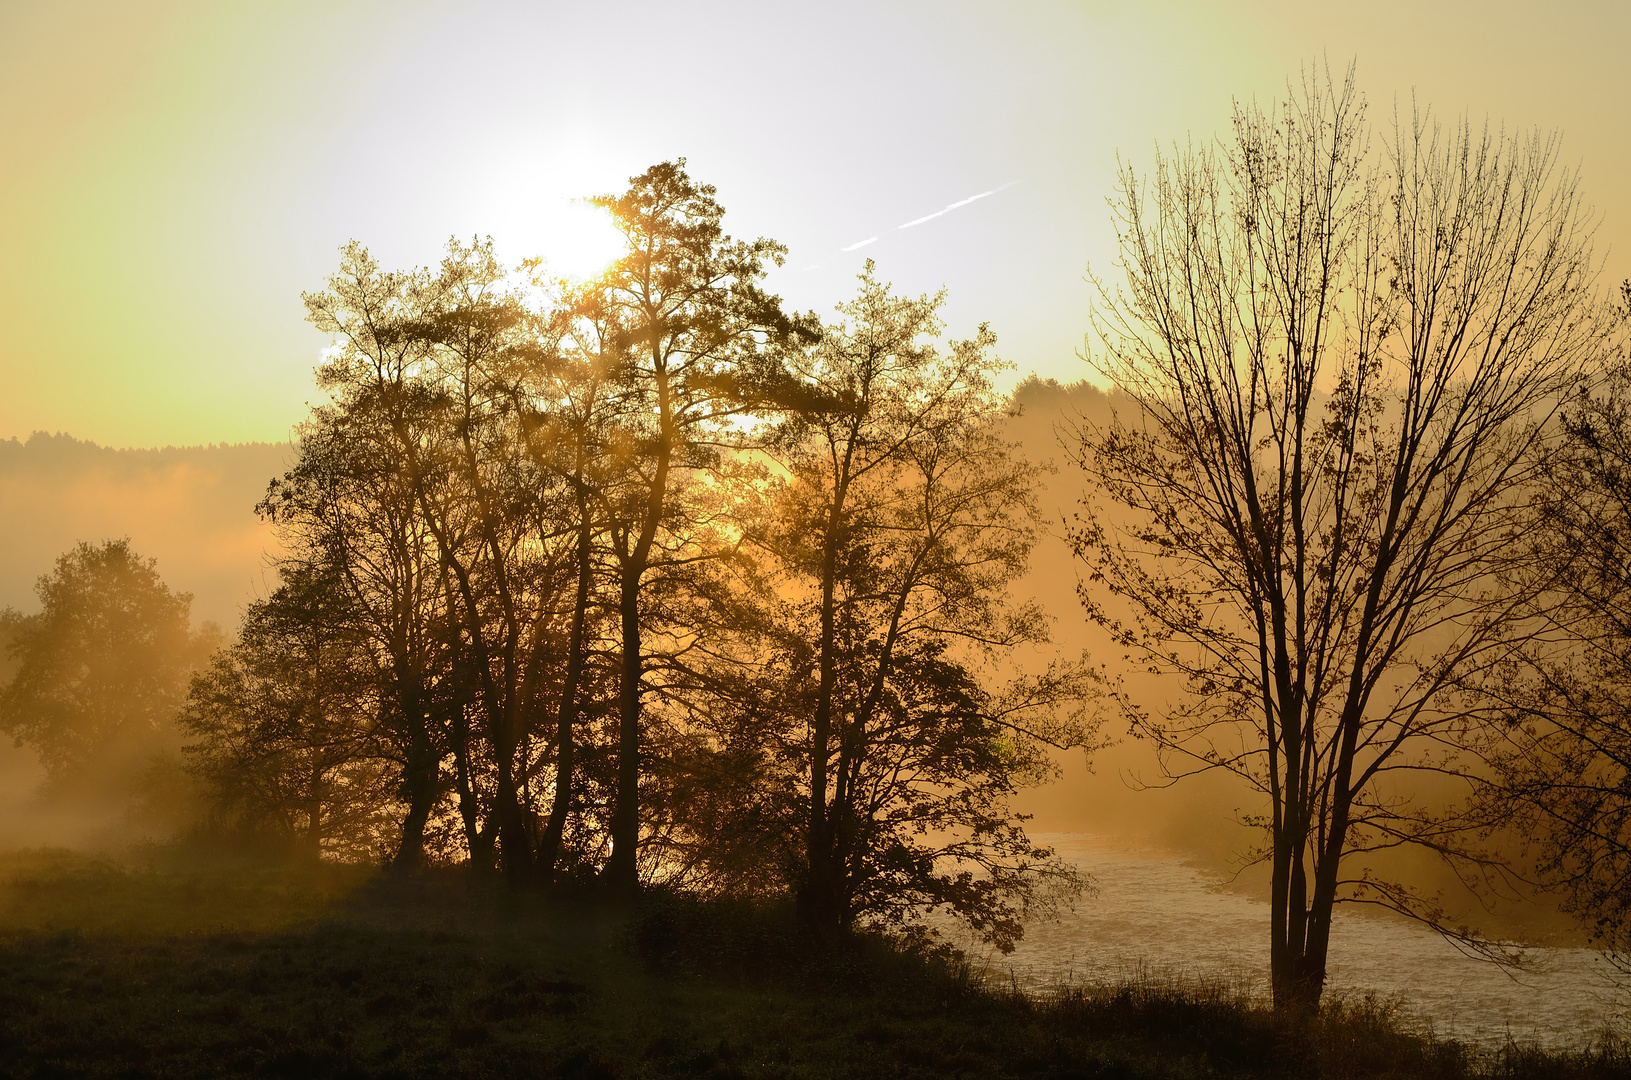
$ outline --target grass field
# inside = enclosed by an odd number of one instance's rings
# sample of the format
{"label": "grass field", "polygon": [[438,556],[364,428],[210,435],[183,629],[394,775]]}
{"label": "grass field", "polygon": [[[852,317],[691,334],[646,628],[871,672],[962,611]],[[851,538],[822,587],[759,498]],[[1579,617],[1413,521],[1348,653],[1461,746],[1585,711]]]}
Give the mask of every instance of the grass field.
{"label": "grass field", "polygon": [[1489,1056],[1399,1031],[1384,1009],[1337,1007],[1312,1025],[1289,1025],[1216,989],[1147,982],[1083,990],[1043,1002],[988,988],[957,962],[905,954],[865,936],[827,953],[812,949],[785,913],[652,894],[633,906],[515,894],[452,871],[399,881],[355,868],[228,861],[188,868],[159,856],[135,869],[58,851],[0,855],[0,1075],[19,1077],[986,1077],[1631,1077],[1631,1062],[1613,1046],[1559,1056],[1517,1047]]}

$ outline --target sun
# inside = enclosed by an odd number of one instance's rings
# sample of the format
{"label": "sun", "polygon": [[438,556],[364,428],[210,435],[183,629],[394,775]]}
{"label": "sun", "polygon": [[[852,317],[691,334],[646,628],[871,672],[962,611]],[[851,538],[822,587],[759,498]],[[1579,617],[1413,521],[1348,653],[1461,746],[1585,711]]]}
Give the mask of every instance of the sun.
{"label": "sun", "polygon": [[613,223],[607,212],[583,199],[559,199],[550,206],[539,237],[545,272],[551,276],[582,280],[593,278],[607,269],[626,249],[626,240]]}

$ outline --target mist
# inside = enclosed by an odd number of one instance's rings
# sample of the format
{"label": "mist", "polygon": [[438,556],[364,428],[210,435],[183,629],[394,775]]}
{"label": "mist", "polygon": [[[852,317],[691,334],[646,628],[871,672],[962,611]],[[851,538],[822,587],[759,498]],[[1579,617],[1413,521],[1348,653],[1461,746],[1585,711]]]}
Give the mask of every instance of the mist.
{"label": "mist", "polygon": [[[37,609],[34,586],[60,554],[78,542],[129,536],[133,550],[155,559],[167,586],[191,594],[194,628],[214,623],[229,640],[247,603],[266,596],[276,549],[272,530],[253,512],[271,480],[286,469],[292,449],[285,443],[114,450],[64,434],[37,434],[0,443],[0,518],[19,524],[0,536],[0,604],[26,614]],[[1261,810],[1256,792],[1219,771],[1171,783],[1149,745],[1129,736],[1119,717],[1111,715],[1103,732],[1111,744],[1093,752],[1056,752],[1057,781],[1022,790],[1013,803],[1035,834],[1081,832],[1128,839],[1179,855],[1245,894],[1262,895],[1267,869],[1250,858],[1263,836],[1239,817]],[[1052,620],[1053,645],[1065,655],[1083,652],[1151,708],[1185,693],[1185,687],[1138,670],[1083,613],[1077,594],[1080,566],[1063,538],[1087,486],[1069,459],[1070,433],[1081,425],[1103,425],[1132,405],[1084,380],[1068,384],[1031,378],[1015,390],[1020,413],[1005,425],[1029,459],[1054,465],[1038,493],[1048,527],[1014,593],[1037,600]],[[46,798],[45,772],[32,750],[0,742],[0,846],[58,846],[117,852],[193,827],[203,811],[202,798],[179,767],[180,735],[171,730],[163,741],[162,780],[134,793],[91,782]],[[1470,893],[1450,869],[1428,854],[1402,851],[1374,865],[1440,892],[1467,923],[1497,935],[1549,941],[1578,941],[1582,935],[1548,895],[1522,891],[1523,901],[1494,903]]]}
{"label": "mist", "polygon": [[[0,533],[0,606],[26,616],[39,610],[36,582],[51,571],[58,557],[81,542],[94,543],[128,537],[133,551],[156,561],[159,574],[172,591],[191,594],[191,627],[218,643],[234,634],[245,604],[263,594],[274,541],[253,510],[270,480],[286,468],[289,446],[263,443],[146,449],[111,449],[61,433],[36,432],[25,440],[0,440],[0,519],[10,526]],[[198,813],[185,775],[178,767],[180,737],[171,727],[147,752],[161,756],[162,776],[151,776],[143,792],[130,791],[128,782],[106,783],[107,769],[96,769],[69,789],[46,791],[46,772],[31,748],[0,740],[0,846],[55,846],[123,852],[134,842],[167,839]],[[153,762],[122,762],[113,771],[129,778]],[[0,653],[0,677],[8,681],[15,673],[15,659]]]}
{"label": "mist", "polygon": [[0,606],[29,611],[34,604],[34,584],[60,554],[77,542],[129,537],[135,550],[158,561],[161,574],[172,588],[193,594],[192,614],[196,623],[211,621],[231,632],[248,600],[264,594],[271,533],[253,512],[269,481],[286,469],[289,444],[257,443],[148,449],[112,449],[62,433],[36,432],[26,439],[0,440],[0,519],[12,523],[0,536]]}

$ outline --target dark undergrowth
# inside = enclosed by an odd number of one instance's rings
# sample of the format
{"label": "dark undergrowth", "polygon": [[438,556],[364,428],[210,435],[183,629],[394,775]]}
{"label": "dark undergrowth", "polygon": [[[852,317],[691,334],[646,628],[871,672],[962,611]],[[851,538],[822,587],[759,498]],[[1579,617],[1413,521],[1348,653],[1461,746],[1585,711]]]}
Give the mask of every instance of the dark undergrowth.
{"label": "dark undergrowth", "polygon": [[1517,1046],[1489,1055],[1401,1030],[1388,1011],[1368,1003],[1337,1005],[1313,1023],[1290,1024],[1223,991],[1145,979],[1038,1000],[988,987],[955,960],[906,952],[865,936],[825,949],[814,948],[784,911],[653,893],[627,907],[595,899],[521,895],[453,871],[397,880],[346,868],[231,860],[186,868],[159,855],[137,870],[64,853],[0,855],[0,1076],[13,1077],[776,1077],[1631,1077],[1631,1058],[1612,1044],[1562,1056]]}

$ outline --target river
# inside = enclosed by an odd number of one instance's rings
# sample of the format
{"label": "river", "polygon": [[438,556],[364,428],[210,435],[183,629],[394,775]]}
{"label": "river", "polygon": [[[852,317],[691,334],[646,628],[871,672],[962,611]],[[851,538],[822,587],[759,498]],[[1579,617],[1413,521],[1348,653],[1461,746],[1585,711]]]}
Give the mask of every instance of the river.
{"label": "river", "polygon": [[[992,973],[1035,992],[1073,983],[1116,982],[1146,972],[1183,979],[1219,980],[1247,995],[1267,998],[1268,903],[1224,888],[1212,877],[1169,853],[1140,847],[1125,840],[1075,833],[1036,836],[1095,880],[1097,891],[1054,920],[1033,922],[1013,954],[986,958]],[[1553,1048],[1580,1047],[1598,1037],[1624,1006],[1604,963],[1593,949],[1539,948],[1527,950],[1524,967],[1515,974],[1464,954],[1432,931],[1403,919],[1338,910],[1334,919],[1327,994],[1359,996],[1369,992],[1397,1008],[1408,1025],[1482,1046],[1501,1045],[1508,1037]]]}

